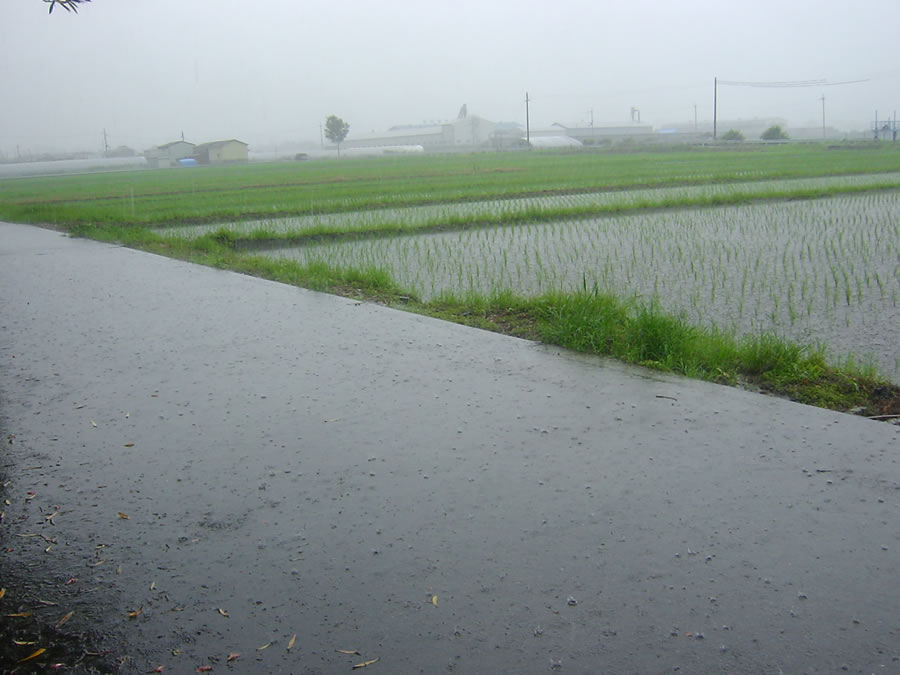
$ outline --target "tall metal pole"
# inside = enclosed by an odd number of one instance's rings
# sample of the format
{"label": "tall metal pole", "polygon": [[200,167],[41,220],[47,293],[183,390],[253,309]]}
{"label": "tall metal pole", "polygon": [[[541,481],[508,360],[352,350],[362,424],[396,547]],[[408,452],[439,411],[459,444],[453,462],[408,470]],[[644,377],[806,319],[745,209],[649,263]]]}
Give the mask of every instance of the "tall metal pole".
{"label": "tall metal pole", "polygon": [[717,76],[714,79],[714,115],[713,136],[714,142],[717,137]]}
{"label": "tall metal pole", "polygon": [[825,98],[824,93],[821,98],[822,104],[822,128],[823,140],[826,136],[826,132],[825,111]]}
{"label": "tall metal pole", "polygon": [[527,145],[530,149],[530,120],[529,103],[530,101],[528,92],[526,92],[525,102],[526,104],[526,139]]}

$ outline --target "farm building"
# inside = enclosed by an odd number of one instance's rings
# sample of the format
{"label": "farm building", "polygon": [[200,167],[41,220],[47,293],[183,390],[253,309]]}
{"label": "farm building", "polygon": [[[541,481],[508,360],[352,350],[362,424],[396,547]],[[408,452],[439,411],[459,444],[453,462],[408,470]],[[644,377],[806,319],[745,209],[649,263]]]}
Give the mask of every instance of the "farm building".
{"label": "farm building", "polygon": [[218,164],[242,162],[248,162],[248,144],[234,139],[218,141],[200,144],[195,147],[193,156],[199,164]]}
{"label": "farm building", "polygon": [[351,148],[394,146],[421,146],[426,150],[450,150],[456,148],[470,148],[484,145],[488,143],[495,129],[495,124],[481,117],[468,115],[464,105],[456,119],[448,122],[416,125],[405,125],[395,126],[382,133],[357,136],[347,139],[344,147]]}
{"label": "farm building", "polygon": [[176,166],[179,160],[194,156],[195,144],[180,140],[179,141],[171,142],[149,149],[144,152],[144,156],[150,168],[165,168]]}

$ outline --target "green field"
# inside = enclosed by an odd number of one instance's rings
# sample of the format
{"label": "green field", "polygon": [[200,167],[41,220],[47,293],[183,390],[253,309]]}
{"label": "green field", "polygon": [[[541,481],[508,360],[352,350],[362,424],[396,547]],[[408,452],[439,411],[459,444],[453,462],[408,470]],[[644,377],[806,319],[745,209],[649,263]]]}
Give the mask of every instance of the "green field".
{"label": "green field", "polygon": [[[892,326],[900,294],[900,231],[897,224],[900,152],[889,144],[830,149],[824,145],[785,145],[741,150],[709,148],[647,152],[505,153],[351,159],[0,180],[0,219],[48,225],[79,234],[321,290],[373,300],[415,311],[698,377],[761,388],[835,409],[862,408],[869,416],[900,414],[897,361],[873,353],[861,334],[881,333],[882,342],[900,342],[873,317]],[[841,343],[825,346],[817,337],[825,322],[843,323]],[[868,320],[854,343],[854,326]]]}
{"label": "green field", "polygon": [[238,220],[501,198],[514,196],[681,185],[699,185],[774,179],[900,172],[900,154],[888,146],[875,150],[829,150],[822,145],[769,147],[752,150],[702,150],[623,154],[595,154],[493,153],[445,156],[405,156],[171,170],[160,170],[0,180],[0,201],[4,218],[26,222],[154,225]]}

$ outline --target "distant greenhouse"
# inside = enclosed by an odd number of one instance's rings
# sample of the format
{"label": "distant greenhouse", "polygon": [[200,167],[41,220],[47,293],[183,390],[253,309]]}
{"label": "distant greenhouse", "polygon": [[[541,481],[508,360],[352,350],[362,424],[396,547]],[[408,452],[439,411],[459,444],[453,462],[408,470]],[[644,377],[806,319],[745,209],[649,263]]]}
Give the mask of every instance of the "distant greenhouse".
{"label": "distant greenhouse", "polygon": [[[534,148],[553,148],[580,147],[583,145],[580,141],[574,138],[567,136],[555,135],[557,136],[535,136],[530,139],[530,145]],[[521,141],[526,142],[524,136]]]}

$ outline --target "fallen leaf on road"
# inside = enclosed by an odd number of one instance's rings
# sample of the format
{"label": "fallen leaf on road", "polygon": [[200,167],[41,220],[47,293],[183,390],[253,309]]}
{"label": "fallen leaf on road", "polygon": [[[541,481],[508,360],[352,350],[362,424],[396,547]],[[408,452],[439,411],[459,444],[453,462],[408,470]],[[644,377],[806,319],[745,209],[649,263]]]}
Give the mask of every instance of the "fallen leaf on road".
{"label": "fallen leaf on road", "polygon": [[134,447],[135,444],[133,442],[129,442],[129,443],[124,444],[124,447],[131,448],[129,447]]}
{"label": "fallen leaf on road", "polygon": [[13,640],[13,643],[19,646],[32,646],[38,643],[35,641],[25,641]]}
{"label": "fallen leaf on road", "polygon": [[129,619],[133,619],[136,618],[143,613],[143,609],[141,606],[139,609],[128,613],[128,615]]}
{"label": "fallen leaf on road", "polygon": [[438,607],[438,599],[437,595],[433,595],[431,599],[432,604],[436,607],[437,605]]}
{"label": "fallen leaf on road", "polygon": [[70,619],[74,613],[74,610],[69,612],[64,616],[57,622],[56,627],[58,628],[60,627]]}
{"label": "fallen leaf on road", "polygon": [[196,672],[208,672],[213,670],[213,667],[209,665],[204,665],[206,666],[199,666],[196,670]]}
{"label": "fallen leaf on road", "polygon": [[30,655],[24,658],[19,660],[18,663],[23,663],[34,659],[46,652],[46,648],[40,648],[34,652]]}
{"label": "fallen leaf on road", "polygon": [[92,427],[97,427],[97,423],[93,420],[90,421]]}
{"label": "fallen leaf on road", "polygon": [[257,651],[261,651],[266,649],[271,646],[272,643],[270,642],[267,643],[257,648]]}
{"label": "fallen leaf on road", "polygon": [[230,662],[235,660],[239,658],[240,657],[240,653],[236,653],[232,652],[233,653],[229,653],[228,658],[227,656],[226,662]]}
{"label": "fallen leaf on road", "polygon": [[224,617],[228,618],[230,616],[228,612],[225,610],[221,608],[218,608],[218,613]]}
{"label": "fallen leaf on road", "polygon": [[122,512],[117,512],[118,517],[121,519],[130,519],[130,516]]}
{"label": "fallen leaf on road", "polygon": [[357,650],[350,650],[336,649],[335,652],[350,655],[361,655],[359,651]]}
{"label": "fallen leaf on road", "polygon": [[358,669],[363,668],[378,662],[381,658],[374,658],[376,659],[369,660],[352,666],[352,669]]}
{"label": "fallen leaf on road", "polygon": [[150,671],[147,672],[150,673],[161,673],[165,670],[165,666],[161,665],[156,668]]}
{"label": "fallen leaf on road", "polygon": [[16,613],[8,614],[5,616],[12,618],[21,618],[28,617],[32,616],[33,612],[20,612]]}
{"label": "fallen leaf on road", "polygon": [[6,589],[4,588],[0,588],[0,599],[1,599],[5,596],[6,592]]}
{"label": "fallen leaf on road", "polygon": [[294,634],[290,640],[287,646],[287,649],[290,650],[294,646],[296,639],[296,634]]}

